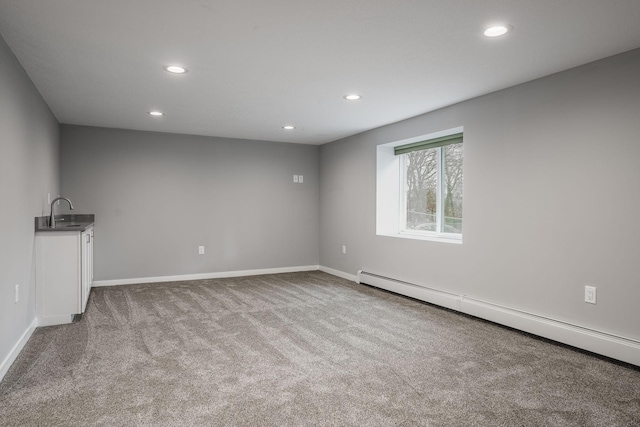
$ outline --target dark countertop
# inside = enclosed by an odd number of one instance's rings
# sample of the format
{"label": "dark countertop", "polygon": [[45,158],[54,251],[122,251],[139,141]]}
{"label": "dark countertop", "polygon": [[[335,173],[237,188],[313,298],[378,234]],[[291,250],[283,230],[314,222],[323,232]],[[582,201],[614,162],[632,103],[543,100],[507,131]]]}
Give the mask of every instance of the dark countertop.
{"label": "dark countertop", "polygon": [[59,215],[55,215],[56,221],[56,228],[49,228],[49,216],[35,217],[35,232],[55,232],[84,231],[95,222],[95,214],[63,214]]}

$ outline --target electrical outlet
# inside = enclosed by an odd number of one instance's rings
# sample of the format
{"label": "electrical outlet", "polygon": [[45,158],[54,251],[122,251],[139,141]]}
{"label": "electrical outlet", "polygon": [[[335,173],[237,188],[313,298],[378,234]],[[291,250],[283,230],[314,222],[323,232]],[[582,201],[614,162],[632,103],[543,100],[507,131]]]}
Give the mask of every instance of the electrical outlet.
{"label": "electrical outlet", "polygon": [[596,304],[596,287],[590,286],[585,286],[585,302],[587,303]]}
{"label": "electrical outlet", "polygon": [[205,253],[205,247],[203,246],[199,246],[198,250],[198,254],[200,255],[204,255]]}
{"label": "electrical outlet", "polygon": [[347,253],[347,249],[346,245],[342,245],[342,254],[346,254]]}
{"label": "electrical outlet", "polygon": [[299,175],[298,181],[299,183],[303,183],[304,182],[303,179],[303,175]]}
{"label": "electrical outlet", "polygon": [[298,183],[299,182],[299,178],[298,175],[293,175],[293,181],[294,183]]}
{"label": "electrical outlet", "polygon": [[16,284],[15,287],[15,291],[14,302],[17,303],[19,302],[19,284]]}

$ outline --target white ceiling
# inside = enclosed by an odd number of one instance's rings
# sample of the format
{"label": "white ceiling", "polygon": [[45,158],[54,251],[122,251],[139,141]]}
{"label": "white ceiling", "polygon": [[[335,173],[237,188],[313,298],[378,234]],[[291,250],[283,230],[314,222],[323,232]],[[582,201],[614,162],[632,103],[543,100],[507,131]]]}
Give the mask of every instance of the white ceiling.
{"label": "white ceiling", "polygon": [[[592,61],[640,47],[640,0],[213,0],[0,0],[0,32],[61,123],[311,144],[325,143]],[[514,31],[498,39],[487,39],[481,32],[492,23],[508,23]],[[169,75],[162,66],[181,63],[191,71],[184,75]],[[341,97],[353,92],[363,95],[361,100],[348,102]],[[153,118],[146,113],[154,108],[165,112],[165,117]],[[284,124],[296,125],[294,132],[281,129]]]}

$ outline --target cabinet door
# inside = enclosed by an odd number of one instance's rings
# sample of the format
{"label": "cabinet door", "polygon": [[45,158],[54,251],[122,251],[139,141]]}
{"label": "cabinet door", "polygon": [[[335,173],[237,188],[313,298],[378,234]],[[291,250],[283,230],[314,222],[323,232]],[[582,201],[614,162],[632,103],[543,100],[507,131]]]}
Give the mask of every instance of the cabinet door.
{"label": "cabinet door", "polygon": [[89,285],[89,290],[92,286],[93,282],[94,264],[93,259],[94,261],[94,231],[93,227],[89,230],[90,232],[90,239],[88,251],[88,257]]}
{"label": "cabinet door", "polygon": [[38,318],[38,326],[45,326],[70,323],[74,314],[79,313],[82,303],[80,298],[81,292],[81,269],[80,265],[82,244],[79,232],[50,232],[36,234],[36,306]]}
{"label": "cabinet door", "polygon": [[80,286],[81,313],[84,313],[89,296],[91,280],[90,279],[90,259],[91,251],[90,247],[91,243],[91,236],[90,229],[81,233],[81,288]]}

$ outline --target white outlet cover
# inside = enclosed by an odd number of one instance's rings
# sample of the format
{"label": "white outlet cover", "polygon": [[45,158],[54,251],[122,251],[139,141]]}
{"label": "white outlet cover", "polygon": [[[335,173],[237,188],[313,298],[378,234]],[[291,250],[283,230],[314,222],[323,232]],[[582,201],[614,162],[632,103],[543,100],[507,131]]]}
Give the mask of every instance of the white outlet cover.
{"label": "white outlet cover", "polygon": [[299,183],[303,183],[303,175],[299,175],[299,179],[298,181]]}
{"label": "white outlet cover", "polygon": [[585,302],[587,303],[596,304],[596,298],[597,296],[596,291],[596,287],[590,286],[585,286]]}

